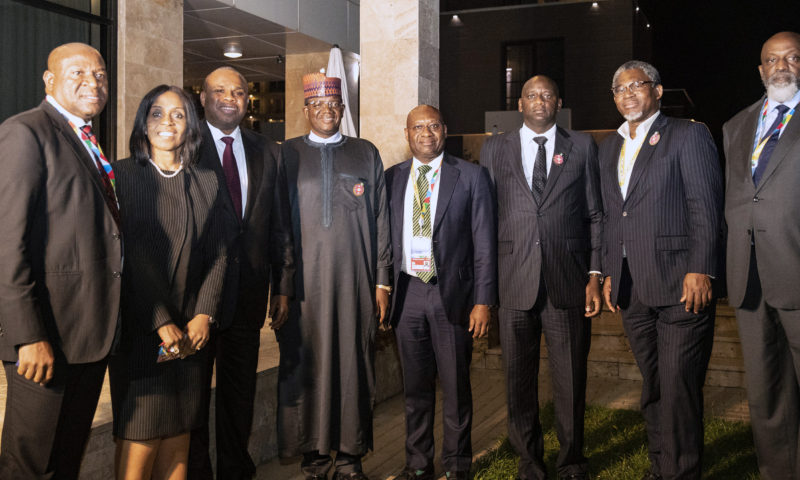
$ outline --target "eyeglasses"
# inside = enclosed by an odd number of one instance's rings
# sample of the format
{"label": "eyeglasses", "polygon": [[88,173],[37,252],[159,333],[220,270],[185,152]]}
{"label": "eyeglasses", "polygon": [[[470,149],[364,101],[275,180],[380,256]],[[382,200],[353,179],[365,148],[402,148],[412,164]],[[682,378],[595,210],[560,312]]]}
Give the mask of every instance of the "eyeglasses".
{"label": "eyeglasses", "polygon": [[626,86],[617,86],[612,88],[611,91],[616,98],[625,94],[629,91],[634,94],[643,90],[648,84],[652,84],[655,82],[647,80],[649,81],[636,81],[631,83]]}
{"label": "eyeglasses", "polygon": [[307,106],[315,110],[319,110],[325,106],[333,110],[335,110],[345,106],[342,102],[334,101],[324,102],[315,100],[307,102]]}

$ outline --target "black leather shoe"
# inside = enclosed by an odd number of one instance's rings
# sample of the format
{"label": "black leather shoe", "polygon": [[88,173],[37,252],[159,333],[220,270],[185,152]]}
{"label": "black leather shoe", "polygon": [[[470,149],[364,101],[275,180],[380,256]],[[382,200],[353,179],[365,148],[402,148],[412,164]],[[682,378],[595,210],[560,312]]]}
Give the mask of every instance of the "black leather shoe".
{"label": "black leather shoe", "polygon": [[370,480],[363,472],[357,471],[359,472],[353,472],[346,474],[344,474],[337,472],[333,475],[333,480]]}
{"label": "black leather shoe", "polygon": [[313,475],[309,475],[305,476],[305,480],[327,480],[327,474],[311,474]]}
{"label": "black leather shoe", "polygon": [[574,474],[559,475],[559,480],[588,480],[589,478],[588,474],[584,473],[572,473]]}
{"label": "black leather shoe", "polygon": [[662,476],[651,471],[648,471],[642,478],[642,480],[662,480]]}
{"label": "black leather shoe", "polygon": [[447,480],[467,480],[468,478],[468,471],[456,471],[452,472],[448,471],[447,473],[446,471],[446,476]]}
{"label": "black leather shoe", "polygon": [[434,476],[432,470],[420,470],[414,469],[410,467],[406,467],[394,480],[434,480]]}

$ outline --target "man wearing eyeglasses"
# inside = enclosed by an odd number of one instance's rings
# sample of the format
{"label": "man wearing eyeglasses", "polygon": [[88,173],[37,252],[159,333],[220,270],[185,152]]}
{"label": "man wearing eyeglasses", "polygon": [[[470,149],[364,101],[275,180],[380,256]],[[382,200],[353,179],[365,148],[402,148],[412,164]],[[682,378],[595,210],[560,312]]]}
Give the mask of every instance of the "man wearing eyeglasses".
{"label": "man wearing eyeglasses", "polygon": [[713,340],[715,306],[711,281],[719,274],[717,258],[720,235],[722,196],[721,170],[712,137],[704,124],[664,116],[659,111],[663,89],[658,72],[651,64],[630,60],[614,73],[612,88],[614,102],[626,122],[600,145],[599,154],[603,200],[606,219],[604,227],[604,299],[611,311],[621,311],[624,328],[643,378],[641,405],[646,424],[651,467],[642,479],[700,479],[703,438],[703,386]]}
{"label": "man wearing eyeglasses", "polygon": [[781,32],[771,37],[762,47],[759,71],[767,94],[733,117],[723,127],[726,168],[727,271],[729,302],[736,310],[746,372],[749,409],[761,477],[765,479],[800,478],[800,447],[797,442],[800,424],[800,287],[800,197],[798,193],[800,174],[800,119],[793,118],[800,99],[800,33]]}
{"label": "man wearing eyeglasses", "polygon": [[521,480],[547,479],[542,429],[539,422],[538,381],[541,334],[546,336],[560,450],[556,463],[559,479],[586,479],[589,466],[583,452],[586,372],[591,330],[590,318],[601,310],[601,261],[602,211],[596,144],[590,135],[564,129],[556,125],[556,116],[562,104],[556,82],[541,74],[528,80],[522,88],[519,109],[524,116],[521,128],[487,139],[481,153],[481,164],[487,167],[493,180],[498,211],[499,324],[507,386],[509,440],[520,456],[518,475]]}
{"label": "man wearing eyeglasses", "polygon": [[[361,458],[372,446],[372,416],[375,392],[374,343],[376,328],[386,320],[389,302],[391,258],[388,208],[383,166],[378,150],[368,141],[341,135],[339,131],[343,110],[340,79],[311,73],[303,78],[305,101],[304,114],[310,125],[310,134],[287,140],[282,146],[281,153],[287,171],[297,265],[295,280],[295,300],[290,309],[289,319],[277,333],[280,349],[278,423],[279,454],[283,457],[303,455],[301,467],[306,479],[323,480],[334,466],[334,479],[363,480]],[[337,451],[335,463],[331,456],[332,450]]]}

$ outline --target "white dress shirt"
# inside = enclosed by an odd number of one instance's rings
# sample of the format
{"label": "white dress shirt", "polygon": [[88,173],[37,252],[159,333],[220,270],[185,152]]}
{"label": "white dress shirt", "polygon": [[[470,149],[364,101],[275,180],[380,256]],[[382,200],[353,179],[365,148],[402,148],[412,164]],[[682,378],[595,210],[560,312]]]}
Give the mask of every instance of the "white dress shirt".
{"label": "white dress shirt", "polygon": [[[650,117],[638,125],[635,131],[635,138],[631,138],[630,133],[630,127],[627,121],[618,128],[617,132],[623,139],[624,156],[618,160],[622,165],[618,164],[618,179],[623,199],[626,198],[627,191],[637,155],[646,139],[645,137],[658,116],[660,112],[658,111]],[[620,170],[620,166],[624,166],[624,169]]]}
{"label": "white dress shirt", "polygon": [[335,134],[327,138],[321,137],[312,132],[309,132],[309,139],[316,143],[327,144],[339,142],[342,138],[342,135],[338,130]]}
{"label": "white dress shirt", "polygon": [[[81,118],[70,113],[63,107],[51,96],[47,94],[46,100],[64,116],[75,125],[78,129],[87,124],[91,126],[92,124],[91,119],[88,123]],[[79,140],[79,142],[89,154],[90,158],[94,161],[95,157],[94,154],[90,147],[81,139],[80,134],[76,134]],[[97,168],[97,163],[93,161],[93,165]]]}
{"label": "white dress shirt", "polygon": [[[775,120],[778,114],[776,107],[781,104],[788,107],[787,113],[797,106],[800,101],[800,89],[791,99],[783,103],[770,99],[767,100],[767,114],[762,121],[759,110],[759,123],[754,141],[753,150],[756,148],[763,136],[767,134],[765,130],[771,126]],[[758,163],[751,165],[751,173],[754,172]],[[786,128],[782,128],[779,133],[779,138],[784,132]],[[792,116],[797,115],[797,112]]]}
{"label": "white dress shirt", "polygon": [[544,145],[546,156],[546,166],[547,176],[550,172],[555,146],[556,132],[557,128],[555,124],[543,134],[538,134],[523,124],[520,131],[520,137],[523,169],[529,188],[532,188],[532,179],[535,161],[539,146],[533,139],[540,136],[545,136],[547,140]]}
{"label": "white dress shirt", "polygon": [[[413,158],[404,198],[403,233],[402,241],[403,257],[401,270],[411,276],[416,276],[411,267],[411,254],[413,231],[413,206],[416,201],[414,183],[417,177],[419,167],[424,164],[416,158]],[[430,186],[435,172],[439,172],[431,195],[430,204],[431,226],[433,233],[433,230],[438,200],[438,194],[442,177],[441,166],[443,159],[443,153],[427,164],[432,169],[425,174]],[[425,196],[427,192],[420,192],[420,195]],[[434,257],[434,276],[435,274],[435,264],[436,260]],[[432,242],[430,250],[432,256]]]}
{"label": "white dress shirt", "polygon": [[223,161],[223,156],[226,145],[222,140],[223,137],[233,137],[232,147],[239,175],[241,191],[242,216],[246,210],[246,205],[248,186],[248,179],[245,152],[240,128],[237,126],[235,130],[230,134],[226,134],[207,122],[210,131],[216,147],[221,165]]}

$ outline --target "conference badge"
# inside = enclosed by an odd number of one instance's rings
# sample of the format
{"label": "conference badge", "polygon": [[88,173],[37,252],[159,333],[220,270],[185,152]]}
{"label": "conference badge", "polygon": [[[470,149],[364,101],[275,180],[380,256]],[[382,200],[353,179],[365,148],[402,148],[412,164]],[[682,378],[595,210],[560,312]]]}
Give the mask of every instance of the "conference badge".
{"label": "conference badge", "polygon": [[563,164],[564,158],[563,154],[561,153],[559,153],[555,155],[554,154],[553,161],[556,165],[560,165]]}
{"label": "conference badge", "polygon": [[657,130],[650,138],[649,140],[649,144],[652,146],[654,146],[659,142],[660,138],[660,134]]}

